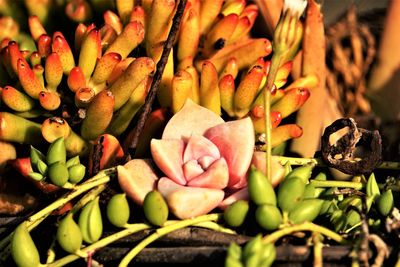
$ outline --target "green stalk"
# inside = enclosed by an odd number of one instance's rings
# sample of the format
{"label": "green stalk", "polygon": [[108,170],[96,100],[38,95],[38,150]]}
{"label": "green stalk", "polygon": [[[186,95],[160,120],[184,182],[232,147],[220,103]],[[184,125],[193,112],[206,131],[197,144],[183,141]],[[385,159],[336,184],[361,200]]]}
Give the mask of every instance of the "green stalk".
{"label": "green stalk", "polygon": [[[75,188],[74,190],[70,192],[65,196],[57,200],[49,205],[30,217],[26,220],[28,229],[31,231],[33,229],[38,225],[52,212],[57,209],[61,207],[76,197],[85,192],[95,187],[106,183],[110,181],[110,177],[109,175],[116,172],[116,168],[111,168],[102,171]],[[12,233],[11,233],[0,241],[0,251],[5,251],[4,249],[8,246],[11,239]]]}
{"label": "green stalk", "polygon": [[335,187],[348,188],[352,188],[358,190],[362,189],[364,187],[364,183],[358,182],[345,181],[331,180],[322,181],[320,180],[310,180],[310,183],[315,187],[323,188],[328,187]]}
{"label": "green stalk", "polygon": [[128,265],[135,256],[143,249],[148,245],[159,238],[167,234],[180,229],[199,223],[209,221],[216,221],[220,219],[222,215],[220,214],[208,214],[189,219],[180,221],[174,224],[165,226],[157,229],[156,232],[144,239],[129,252],[122,260],[119,265],[121,267],[129,266]]}
{"label": "green stalk", "polygon": [[76,187],[75,190],[63,197],[50,204],[50,205],[46,207],[29,218],[27,219],[28,223],[28,226],[33,223],[37,220],[44,216],[45,216],[57,209],[61,207],[76,197],[89,190],[95,187],[106,183],[110,181],[110,176],[106,175],[105,176],[104,172],[93,177],[92,179],[88,180],[84,183],[79,186]]}
{"label": "green stalk", "polygon": [[322,267],[323,265],[323,236],[320,234],[315,232],[314,231],[312,235],[313,243],[313,247],[314,261],[313,266],[316,267]]}
{"label": "green stalk", "polygon": [[[327,166],[323,161],[321,158],[300,158],[292,157],[280,156],[276,158],[278,158],[279,162],[283,165],[287,163],[291,165],[302,165],[312,163],[317,165],[318,166],[323,167],[327,167]],[[400,169],[400,162],[397,162],[385,161],[376,167],[378,169],[385,169],[396,170]]]}
{"label": "green stalk", "polygon": [[237,234],[236,232],[229,228],[224,227],[217,223],[212,221],[204,221],[206,222],[201,222],[193,225],[193,226],[203,228],[209,229],[214,231],[219,232],[230,234]]}
{"label": "green stalk", "polygon": [[106,186],[105,183],[94,188],[84,195],[73,207],[70,212],[73,214],[77,213],[80,210],[89,202],[92,200],[94,200],[101,192],[105,190]]}
{"label": "green stalk", "polygon": [[[152,225],[141,223],[137,224],[127,224],[126,226],[127,228],[104,238],[80,250],[81,253],[87,253],[91,251],[94,251],[98,249],[106,246],[122,238],[140,231],[148,229],[151,229]],[[213,230],[230,234],[237,234],[233,230],[223,227],[216,223],[212,221],[205,221],[192,225],[195,226],[205,228]],[[58,260],[47,265],[49,267],[56,267],[65,265],[70,263],[80,258],[80,256],[75,254],[71,254]],[[182,221],[177,220],[175,221],[167,221],[164,225],[170,226],[178,223]]]}
{"label": "green stalk", "polygon": [[335,241],[342,244],[346,242],[346,240],[340,235],[322,226],[309,222],[304,222],[304,223],[287,227],[284,228],[276,231],[264,237],[263,240],[264,243],[273,243],[285,236],[296,232],[307,231],[319,233],[325,236],[330,238]]}
{"label": "green stalk", "polygon": [[[237,234],[235,231],[229,228],[224,227],[221,225],[215,222],[211,221],[204,221],[206,222],[201,222],[193,225],[191,225],[196,227],[208,229],[218,232],[230,234]],[[162,226],[166,226],[174,224],[180,222],[180,220],[169,220]]]}
{"label": "green stalk", "polygon": [[[87,253],[106,246],[122,238],[135,233],[146,229],[150,229],[152,226],[148,224],[140,223],[136,224],[133,224],[128,228],[113,234],[102,239],[80,250],[80,252],[85,253]],[[80,258],[79,256],[74,254],[70,254],[70,255],[64,257],[52,263],[47,265],[49,267],[56,267],[63,266],[76,260]]]}
{"label": "green stalk", "polygon": [[46,264],[49,263],[53,262],[55,260],[56,256],[55,252],[54,247],[56,243],[56,238],[54,238],[47,252],[47,255]]}
{"label": "green stalk", "polygon": [[277,158],[282,165],[284,165],[288,163],[291,165],[303,165],[311,163],[313,163],[319,166],[323,165],[324,166],[325,166],[321,158],[299,158],[293,157],[279,156]]}
{"label": "green stalk", "polygon": [[265,143],[266,155],[266,175],[268,180],[271,181],[272,173],[271,167],[272,155],[272,143],[271,132],[272,124],[270,114],[271,92],[278,71],[282,60],[281,54],[273,54],[271,61],[271,65],[268,73],[266,85],[264,89],[264,103],[265,115],[264,113],[265,119],[265,139],[266,145]]}

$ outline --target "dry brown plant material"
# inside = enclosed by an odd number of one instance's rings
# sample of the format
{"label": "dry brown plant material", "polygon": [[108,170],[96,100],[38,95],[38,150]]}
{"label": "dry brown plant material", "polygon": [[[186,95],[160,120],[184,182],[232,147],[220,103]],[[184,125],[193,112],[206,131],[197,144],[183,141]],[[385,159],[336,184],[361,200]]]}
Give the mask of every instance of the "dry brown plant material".
{"label": "dry brown plant material", "polygon": [[357,17],[357,11],[355,6],[352,6],[343,19],[332,26],[327,31],[327,87],[331,96],[334,98],[341,112],[347,116],[353,116],[357,114],[367,114],[371,112],[370,102],[365,98],[366,88],[366,75],[374,59],[376,53],[375,46],[375,39],[367,25],[358,22]]}

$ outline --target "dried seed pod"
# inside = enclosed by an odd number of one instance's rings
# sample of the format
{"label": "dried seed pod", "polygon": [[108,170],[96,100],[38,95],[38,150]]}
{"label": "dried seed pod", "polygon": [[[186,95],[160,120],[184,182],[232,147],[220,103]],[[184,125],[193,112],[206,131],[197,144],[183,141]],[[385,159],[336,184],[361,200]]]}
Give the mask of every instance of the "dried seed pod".
{"label": "dried seed pod", "polygon": [[[325,129],[324,133],[321,139],[321,152],[324,162],[329,166],[337,169],[345,173],[353,175],[357,174],[370,173],[381,163],[382,145],[381,137],[378,131],[369,131],[361,128],[357,128],[355,121],[351,118],[345,118],[341,119],[338,119]],[[332,144],[331,141],[331,136],[335,134],[340,134],[339,139]],[[357,156],[360,147],[365,148],[362,155]],[[340,133],[342,129],[347,130],[347,132],[343,134]]]}

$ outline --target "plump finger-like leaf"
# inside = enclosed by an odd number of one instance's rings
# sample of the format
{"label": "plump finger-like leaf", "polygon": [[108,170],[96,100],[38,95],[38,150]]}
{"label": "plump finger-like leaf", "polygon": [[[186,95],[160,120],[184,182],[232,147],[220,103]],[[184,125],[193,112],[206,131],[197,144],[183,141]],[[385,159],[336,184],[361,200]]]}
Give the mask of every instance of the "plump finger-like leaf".
{"label": "plump finger-like leaf", "polygon": [[138,204],[142,205],[145,197],[147,193],[153,190],[156,182],[158,178],[153,169],[150,160],[135,159],[130,161],[123,166],[117,166],[118,174],[118,181],[120,186],[125,193],[129,197]]}
{"label": "plump finger-like leaf", "polygon": [[184,144],[183,140],[175,139],[163,139],[159,140],[154,138],[151,142],[151,153],[154,160],[157,165],[164,174],[171,179],[178,183],[183,185],[186,184],[186,180],[183,174],[182,165],[183,164],[182,157],[184,149]]}
{"label": "plump finger-like leaf", "polygon": [[170,179],[163,177],[158,181],[158,189],[162,195],[166,198],[169,207],[172,213],[177,217],[181,219],[185,219],[195,217],[201,215],[206,214],[218,206],[224,198],[224,191],[219,189],[181,186]]}

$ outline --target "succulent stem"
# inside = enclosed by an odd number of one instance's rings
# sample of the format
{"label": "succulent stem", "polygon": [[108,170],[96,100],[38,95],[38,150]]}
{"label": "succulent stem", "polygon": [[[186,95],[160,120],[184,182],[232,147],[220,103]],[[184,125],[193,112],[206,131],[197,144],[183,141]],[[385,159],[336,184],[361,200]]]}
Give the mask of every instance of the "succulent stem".
{"label": "succulent stem", "polygon": [[263,240],[264,243],[273,243],[275,242],[284,236],[289,235],[296,232],[305,231],[309,231],[319,233],[325,236],[330,238],[335,241],[342,244],[346,242],[346,240],[340,235],[326,228],[316,224],[309,222],[305,222],[297,225],[289,226],[274,232],[269,235],[265,236]]}
{"label": "succulent stem", "polygon": [[[81,253],[87,253],[106,246],[122,238],[143,230],[151,229],[151,225],[143,223],[137,223],[135,224],[127,224],[125,229],[108,236],[80,250]],[[206,220],[208,221],[203,221],[198,223],[192,224],[195,226],[209,229],[230,234],[236,234],[233,230],[224,227],[210,220]],[[63,266],[72,262],[80,258],[79,256],[74,254],[69,255],[64,257],[58,260],[47,265],[49,267],[54,267]],[[170,226],[175,225],[182,221],[171,221],[166,221],[165,225]]]}
{"label": "succulent stem", "polygon": [[[106,246],[111,243],[119,239],[132,234],[146,229],[150,229],[152,225],[141,223],[137,224],[133,224],[128,228],[111,235],[104,238],[82,249],[81,248],[81,252],[86,253],[97,249]],[[71,254],[58,260],[48,265],[50,267],[52,267],[63,266],[76,260],[80,258],[79,256],[74,254]]]}
{"label": "succulent stem", "polygon": [[[70,201],[76,197],[89,190],[93,188],[106,183],[110,181],[110,175],[116,173],[116,167],[103,170],[96,175],[86,181],[78,186],[75,187],[74,191],[70,192],[65,196],[57,200],[41,210],[28,218],[27,220],[27,226],[29,230],[33,229],[52,212],[57,209],[63,206]],[[11,239],[12,233],[0,241],[0,250],[4,252],[6,247],[7,248]]]}
{"label": "succulent stem", "polygon": [[271,152],[272,148],[272,143],[271,132],[272,124],[270,114],[271,106],[270,108],[271,98],[271,90],[273,89],[274,83],[275,78],[281,64],[282,58],[280,54],[274,54],[271,60],[271,64],[270,69],[268,73],[266,85],[264,89],[264,97],[265,119],[266,151],[266,175],[268,180],[271,180],[272,173],[271,172],[271,160],[272,156]]}
{"label": "succulent stem", "polygon": [[[278,156],[278,161],[283,165],[287,163],[291,165],[302,165],[312,163],[317,165],[318,166],[327,167],[324,163],[321,158],[300,158],[292,157]],[[381,169],[396,170],[400,169],[400,164],[399,162],[385,161],[379,165],[378,164],[377,169]]]}
{"label": "succulent stem", "polygon": [[210,221],[216,221],[221,218],[221,214],[208,214],[189,219],[180,221],[174,224],[165,226],[157,229],[156,232],[144,239],[129,252],[122,260],[119,265],[121,267],[127,266],[134,257],[143,249],[152,242],[165,235],[172,232],[198,223]]}
{"label": "succulent stem", "polygon": [[314,187],[318,188],[333,187],[352,188],[359,190],[363,188],[365,184],[361,182],[340,181],[333,180],[325,181],[314,180],[310,180],[310,182]]}

